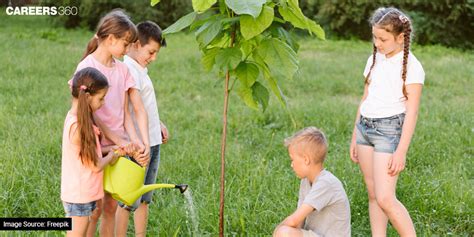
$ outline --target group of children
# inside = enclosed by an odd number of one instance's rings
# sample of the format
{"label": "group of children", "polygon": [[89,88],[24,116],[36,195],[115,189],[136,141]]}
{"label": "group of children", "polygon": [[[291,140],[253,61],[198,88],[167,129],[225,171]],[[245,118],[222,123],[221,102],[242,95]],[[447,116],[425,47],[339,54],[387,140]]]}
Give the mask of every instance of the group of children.
{"label": "group of children", "polygon": [[[143,237],[146,233],[148,205],[151,201],[153,191],[143,195],[131,206],[127,206],[114,200],[111,196],[103,191],[103,168],[108,164],[113,163],[121,156],[129,156],[146,168],[145,184],[155,183],[160,159],[160,145],[168,141],[168,131],[165,125],[160,121],[154,88],[147,71],[147,65],[154,61],[161,47],[167,46],[160,28],[155,22],[147,21],[135,25],[123,11],[114,10],[102,18],[98,25],[96,33],[90,41],[83,58],[77,67],[73,79],[69,81],[73,98],[71,108],[67,115],[64,125],[62,145],[62,163],[61,198],[67,216],[72,218],[73,229],[66,234],[70,236],[95,236],[97,222],[101,216],[100,236],[126,236],[130,212],[134,212],[135,234]],[[117,59],[124,57],[124,63]]]}
{"label": "group of children", "polygon": [[[70,83],[73,100],[64,124],[62,154],[61,198],[67,216],[73,219],[73,230],[67,232],[68,236],[94,236],[99,216],[101,220],[100,236],[126,236],[130,212],[134,212],[135,236],[144,236],[146,232],[148,205],[151,201],[152,192],[143,195],[131,206],[118,203],[108,194],[103,191],[102,170],[107,164],[112,164],[121,156],[130,156],[147,169],[145,184],[155,183],[160,157],[160,144],[167,142],[168,132],[165,125],[160,121],[154,89],[147,70],[148,64],[154,61],[159,50],[166,45],[158,25],[149,21],[134,25],[126,14],[119,10],[114,10],[100,20],[96,33],[89,43],[85,54]],[[360,166],[368,190],[370,223],[373,236],[385,236],[389,220],[400,236],[416,236],[415,229],[407,210],[395,195],[396,184],[398,176],[405,166],[407,152],[415,127],[425,73],[420,63],[409,50],[412,27],[411,20],[397,8],[378,8],[370,19],[374,43],[373,53],[369,58],[364,71],[365,89],[356,117],[350,148],[350,158]],[[301,181],[299,194],[298,209],[275,228],[273,236],[350,236],[350,205],[342,184],[338,178],[324,168],[328,145],[325,135],[317,127],[307,127],[284,141],[291,159],[291,166]],[[123,63],[116,59],[124,57]]]}

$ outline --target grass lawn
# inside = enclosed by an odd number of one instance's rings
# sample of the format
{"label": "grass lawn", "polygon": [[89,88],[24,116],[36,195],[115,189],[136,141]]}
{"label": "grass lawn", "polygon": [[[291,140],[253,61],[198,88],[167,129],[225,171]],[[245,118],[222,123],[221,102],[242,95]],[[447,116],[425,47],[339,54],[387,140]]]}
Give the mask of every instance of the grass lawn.
{"label": "grass lawn", "polygon": [[[269,108],[263,113],[249,109],[234,92],[230,99],[227,156],[225,227],[227,235],[250,236],[271,234],[275,226],[296,208],[299,182],[290,167],[290,160],[283,144],[283,139],[305,126],[318,126],[326,132],[330,145],[326,168],[333,173],[343,182],[351,204],[353,236],[370,236],[370,230],[365,187],[359,167],[350,161],[348,149],[355,114],[363,89],[362,70],[371,51],[371,43],[358,41],[321,41],[303,38],[299,54],[301,70],[298,79],[279,82],[288,100],[288,110],[281,107],[275,97],[271,98]],[[20,16],[5,16],[5,10],[0,10],[0,171],[0,217],[64,217],[60,196],[61,138],[64,119],[71,104],[67,82],[71,77],[88,41],[94,33],[83,30],[67,30],[51,26],[46,17]],[[474,236],[473,163],[474,110],[474,54],[437,46],[414,46],[412,50],[424,66],[426,77],[417,127],[408,155],[406,169],[399,178],[397,195],[409,211],[420,236]],[[181,34],[168,37],[168,47],[162,49],[156,62],[148,68],[154,82],[162,120],[167,124],[171,135],[170,144],[163,145],[158,182],[189,183],[198,217],[200,235],[216,235],[218,231],[219,182],[220,168],[220,142],[223,100],[223,79],[214,72],[205,73],[200,62],[200,54],[191,34]],[[158,190],[155,194],[150,213],[149,236],[191,235],[192,227],[185,206],[185,199],[175,190]],[[30,236],[58,234],[62,232],[30,232]],[[390,227],[388,236],[397,236],[396,232]]]}

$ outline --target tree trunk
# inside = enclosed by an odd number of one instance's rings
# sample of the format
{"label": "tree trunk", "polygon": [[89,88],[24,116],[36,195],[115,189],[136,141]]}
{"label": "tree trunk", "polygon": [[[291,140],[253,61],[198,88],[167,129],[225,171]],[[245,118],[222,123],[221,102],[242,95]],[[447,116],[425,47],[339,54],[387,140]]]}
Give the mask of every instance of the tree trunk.
{"label": "tree trunk", "polygon": [[[224,236],[224,205],[225,183],[225,151],[226,145],[227,123],[227,115],[229,95],[229,91],[230,71],[231,70],[227,69],[225,80],[224,102],[223,121],[223,128],[221,144],[221,173],[220,180],[221,184],[220,191],[220,198],[219,221],[219,236],[222,237]],[[233,47],[235,38],[235,30],[231,34],[231,38],[230,47]]]}

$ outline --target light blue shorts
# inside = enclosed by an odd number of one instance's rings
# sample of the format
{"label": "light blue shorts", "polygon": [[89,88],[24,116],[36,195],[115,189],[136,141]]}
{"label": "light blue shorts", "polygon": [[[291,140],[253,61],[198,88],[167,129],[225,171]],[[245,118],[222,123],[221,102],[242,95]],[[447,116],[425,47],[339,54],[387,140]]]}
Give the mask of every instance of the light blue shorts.
{"label": "light blue shorts", "polygon": [[[150,148],[150,162],[146,170],[145,180],[144,183],[145,185],[150,184],[155,184],[156,182],[157,175],[160,161],[160,145],[156,145],[151,147]],[[147,204],[151,203],[154,190],[151,191],[144,194],[139,198],[138,198],[132,206],[127,206],[124,204],[120,202],[118,203],[120,207],[130,211],[134,211],[139,207],[140,203],[147,203]]]}
{"label": "light blue shorts", "polygon": [[93,211],[96,209],[96,201],[92,201],[94,202],[84,203],[73,203],[63,202],[63,206],[66,214],[66,217],[77,216],[91,216]]}
{"label": "light blue shorts", "polygon": [[361,145],[365,145],[374,147],[374,152],[390,153],[394,153],[397,148],[400,141],[401,134],[405,116],[405,114],[400,114],[385,118],[368,118],[361,115],[359,121],[356,125],[357,129],[356,132],[356,140],[357,144]]}

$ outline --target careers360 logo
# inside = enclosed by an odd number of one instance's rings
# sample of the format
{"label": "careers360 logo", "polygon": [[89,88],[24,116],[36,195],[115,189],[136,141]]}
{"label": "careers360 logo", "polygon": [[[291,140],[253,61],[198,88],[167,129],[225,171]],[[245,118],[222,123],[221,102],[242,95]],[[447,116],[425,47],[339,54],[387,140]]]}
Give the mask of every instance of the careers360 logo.
{"label": "careers360 logo", "polygon": [[6,14],[9,15],[48,15],[52,16],[59,15],[77,15],[78,13],[78,8],[74,6],[58,6],[60,7],[54,6],[31,6],[11,7],[11,6],[6,8]]}

